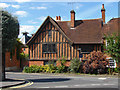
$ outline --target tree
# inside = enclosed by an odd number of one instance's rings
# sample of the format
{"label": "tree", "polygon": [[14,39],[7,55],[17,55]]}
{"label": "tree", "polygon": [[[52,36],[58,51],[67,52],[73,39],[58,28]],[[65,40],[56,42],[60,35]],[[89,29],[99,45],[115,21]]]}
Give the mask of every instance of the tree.
{"label": "tree", "polygon": [[17,40],[16,40],[18,36],[19,32],[19,23],[16,17],[14,17],[9,13],[7,11],[1,10],[2,14],[2,65],[3,63],[2,67],[3,66],[2,70],[3,72],[3,76],[2,74],[3,78],[2,78],[4,81],[5,77],[5,52],[8,51],[9,51],[11,54],[14,49],[15,49],[15,45],[17,42]]}
{"label": "tree", "polygon": [[116,35],[118,34],[114,33],[110,35],[105,35],[106,43],[107,41],[107,46],[103,46],[105,47],[105,51],[104,52],[106,53],[114,59],[115,59],[117,63],[118,63],[118,62],[120,58],[120,34]]}

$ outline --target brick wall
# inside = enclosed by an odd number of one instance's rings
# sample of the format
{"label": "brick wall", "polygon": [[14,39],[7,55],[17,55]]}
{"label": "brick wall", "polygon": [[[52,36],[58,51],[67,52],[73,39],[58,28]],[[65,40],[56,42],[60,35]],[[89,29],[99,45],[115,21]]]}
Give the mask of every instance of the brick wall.
{"label": "brick wall", "polygon": [[29,61],[29,67],[32,65],[36,65],[41,66],[39,65],[44,65],[44,61]]}
{"label": "brick wall", "polygon": [[[12,55],[12,60],[10,57],[10,52],[6,52],[5,55],[5,66],[7,71],[8,69],[11,70],[16,70],[17,68],[17,70],[21,69],[25,66],[28,66],[28,61],[26,60],[22,60],[21,63],[21,68],[20,65],[20,60],[17,59],[16,53],[16,49],[15,48],[15,52],[13,56]],[[28,48],[26,51],[27,53]]]}
{"label": "brick wall", "polygon": [[12,57],[12,59],[10,59],[10,52],[6,52],[5,55],[5,64],[6,66],[4,67],[18,67],[16,68],[20,69],[20,60],[17,60],[16,54],[16,50],[15,48],[15,53]]}

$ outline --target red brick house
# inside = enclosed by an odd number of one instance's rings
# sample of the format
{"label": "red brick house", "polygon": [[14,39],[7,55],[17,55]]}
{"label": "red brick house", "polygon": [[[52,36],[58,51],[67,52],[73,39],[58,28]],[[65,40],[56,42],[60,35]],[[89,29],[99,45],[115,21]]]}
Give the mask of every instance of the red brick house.
{"label": "red brick house", "polygon": [[[19,58],[20,59],[17,58],[18,54],[17,49],[18,51],[17,46],[14,51],[13,50],[14,54],[13,52],[11,56],[9,51],[5,52],[5,70],[8,71],[14,71],[23,69],[23,67],[28,65],[28,61],[26,60],[22,60]],[[22,43],[18,42],[20,44],[21,48],[19,53],[21,52],[25,52],[22,50],[22,46],[23,48],[24,46]]]}
{"label": "red brick house", "polygon": [[[49,16],[46,19],[37,31],[27,43],[27,44],[29,48],[29,66],[34,65],[42,65],[47,64],[49,60],[54,60],[55,62],[59,59],[62,59],[64,56],[67,61],[67,66],[69,66],[70,62],[73,58],[79,58],[80,53],[79,50],[80,50],[83,56],[81,59],[84,60],[86,60],[87,55],[92,51],[94,50],[99,51],[97,50],[102,50],[102,45],[104,44],[103,35],[105,33],[110,31],[105,28],[108,28],[108,24],[105,24],[105,12],[104,5],[102,5],[102,9],[101,10],[102,14],[102,18],[97,19],[79,20],[75,20],[75,11],[73,10],[70,11],[71,15],[71,20],[69,21],[61,21],[61,17],[60,16],[56,16],[56,20],[55,20]],[[114,20],[111,22],[110,20],[108,23],[113,22]],[[113,23],[112,25],[114,26]]]}
{"label": "red brick house", "polygon": [[20,70],[20,60],[17,59],[16,50],[15,48],[15,52],[14,55],[12,55],[11,57],[10,52],[7,51],[5,54],[5,70],[7,71],[16,70]]}

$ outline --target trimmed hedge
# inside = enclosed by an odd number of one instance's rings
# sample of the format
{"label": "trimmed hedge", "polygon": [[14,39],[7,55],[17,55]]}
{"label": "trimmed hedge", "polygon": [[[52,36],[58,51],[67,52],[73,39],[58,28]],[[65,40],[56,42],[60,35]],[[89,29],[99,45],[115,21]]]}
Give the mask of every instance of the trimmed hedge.
{"label": "trimmed hedge", "polygon": [[24,67],[23,72],[30,73],[38,73],[42,72],[55,73],[57,67],[51,64],[49,65],[45,65],[41,66],[33,65],[29,67],[28,66]]}

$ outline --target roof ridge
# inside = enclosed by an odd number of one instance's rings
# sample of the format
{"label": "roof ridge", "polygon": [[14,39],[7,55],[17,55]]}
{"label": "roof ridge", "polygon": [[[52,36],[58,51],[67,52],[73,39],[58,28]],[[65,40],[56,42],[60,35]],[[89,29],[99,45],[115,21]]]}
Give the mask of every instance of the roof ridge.
{"label": "roof ridge", "polygon": [[[74,20],[77,21],[82,21],[80,20],[85,21],[96,20],[101,20],[103,18],[97,18],[95,19],[85,19],[81,20],[83,19],[79,20]],[[58,22],[71,22],[69,21],[55,21]]]}
{"label": "roof ridge", "polygon": [[97,18],[95,19],[83,19],[84,21],[91,20],[99,20],[103,18]]}
{"label": "roof ridge", "polygon": [[69,21],[55,21],[58,22],[71,22]]}

